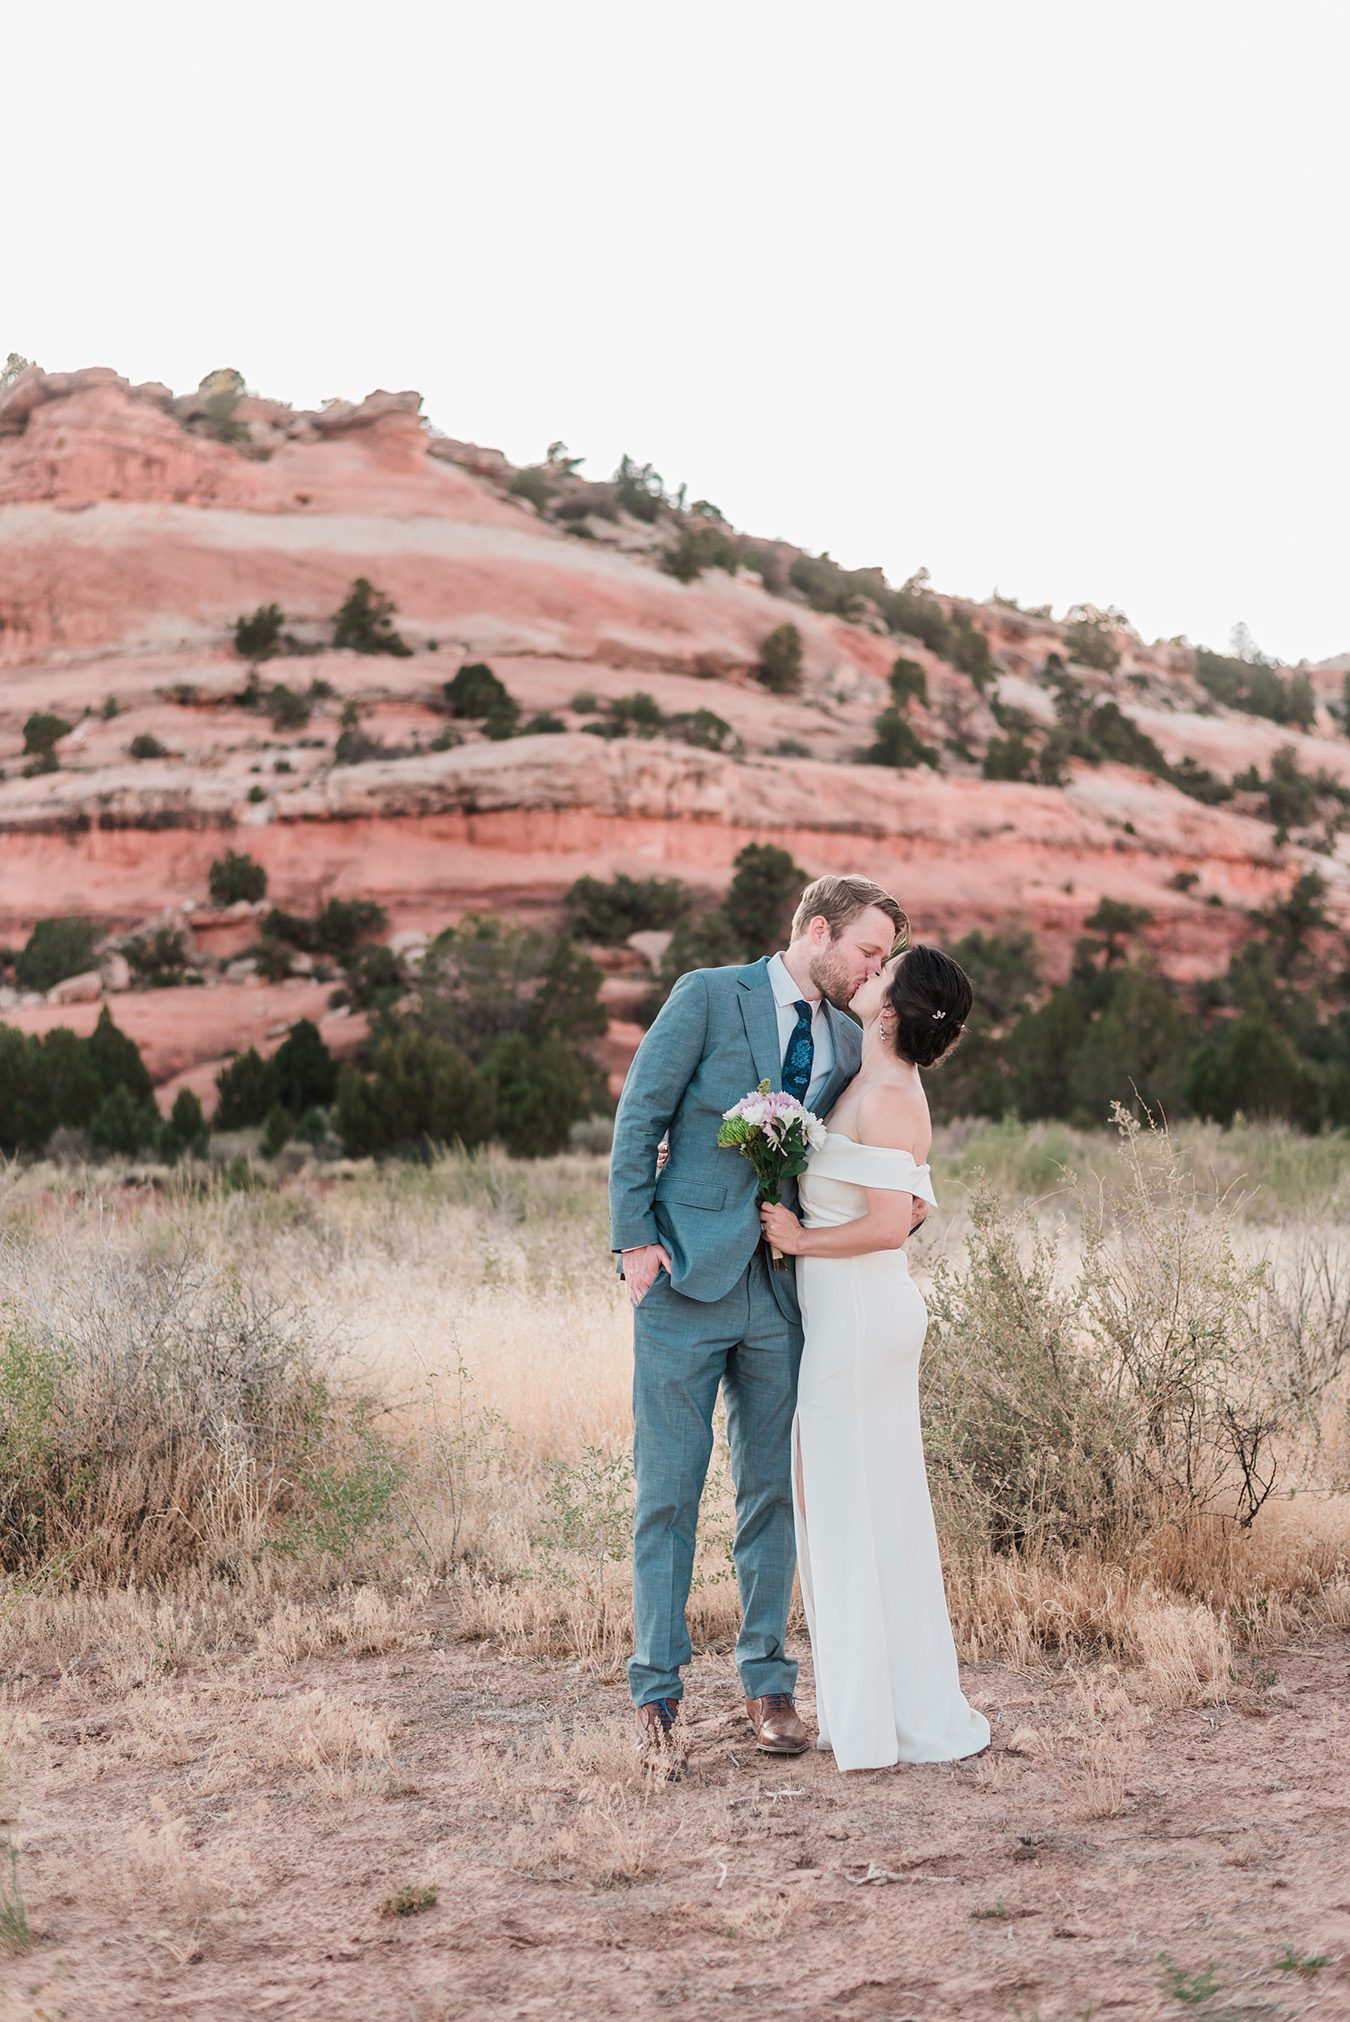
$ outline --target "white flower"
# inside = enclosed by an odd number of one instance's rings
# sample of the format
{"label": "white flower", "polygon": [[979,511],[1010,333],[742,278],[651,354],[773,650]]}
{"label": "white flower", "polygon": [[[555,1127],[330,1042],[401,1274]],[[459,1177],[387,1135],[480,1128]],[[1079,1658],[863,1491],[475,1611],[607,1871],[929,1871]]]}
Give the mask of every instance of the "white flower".
{"label": "white flower", "polygon": [[828,1135],[828,1131],[822,1122],[808,1111],[804,1128],[807,1142],[814,1149],[824,1148]]}

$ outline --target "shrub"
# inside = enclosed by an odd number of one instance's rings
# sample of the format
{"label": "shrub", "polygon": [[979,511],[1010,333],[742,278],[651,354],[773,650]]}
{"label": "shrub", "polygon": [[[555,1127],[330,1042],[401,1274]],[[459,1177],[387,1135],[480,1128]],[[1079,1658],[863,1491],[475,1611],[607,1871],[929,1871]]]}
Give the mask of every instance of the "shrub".
{"label": "shrub", "polygon": [[731,724],[706,707],[690,712],[683,712],[664,718],[663,729],[666,735],[695,747],[715,751],[723,751],[735,746],[736,740]]}
{"label": "shrub", "polygon": [[273,1160],[291,1139],[294,1131],[294,1118],[278,1103],[274,1103],[267,1114],[259,1147],[262,1156]]}
{"label": "shrub", "polygon": [[1230,1021],[1220,1035],[1197,1051],[1189,1063],[1185,1089],[1187,1102],[1197,1115],[1228,1125],[1240,1114],[1250,1118],[1277,1118],[1308,1132],[1319,1128],[1322,1106],[1316,1071],[1308,1060],[1301,1058],[1289,1037],[1264,1012],[1252,1010]]}
{"label": "shrub", "polygon": [[1234,787],[1187,755],[1171,768],[1169,775],[1172,784],[1184,793],[1206,805],[1218,805],[1232,798]]}
{"label": "shrub", "polygon": [[918,639],[941,658],[948,659],[951,655],[953,639],[952,627],[940,602],[927,591],[927,573],[922,571],[899,589],[890,593],[882,608],[891,631]]}
{"label": "shrub", "polygon": [[346,1156],[359,1157],[434,1144],[462,1144],[467,1147],[485,1142],[492,1134],[494,1103],[492,1086],[455,1047],[419,1032],[405,1032],[382,1039],[374,1050],[373,1071],[368,1078],[353,1066],[343,1066],[338,1076],[333,1123]]}
{"label": "shrub", "polygon": [[115,1154],[134,1156],[146,1150],[156,1139],[161,1121],[152,1101],[138,1101],[125,1085],[118,1085],[101,1099],[88,1124],[90,1142],[97,1148]]}
{"label": "shrub", "polygon": [[96,934],[90,922],[80,916],[68,915],[37,920],[23,948],[15,958],[15,977],[21,989],[45,992],[69,977],[92,970],[95,962]]}
{"label": "shrub", "polygon": [[734,574],[739,563],[736,546],[723,529],[715,525],[691,526],[685,525],[680,530],[675,543],[661,558],[661,568],[681,582],[690,583],[706,570],[715,567]]}
{"label": "shrub", "polygon": [[1076,605],[1070,610],[1064,636],[1065,645],[1070,657],[1080,663],[1111,675],[1119,665],[1121,656],[1114,637],[1115,625],[1125,622],[1119,613],[1099,610],[1092,605]]}
{"label": "shrub", "polygon": [[191,1089],[184,1087],[177,1093],[169,1116],[160,1129],[156,1146],[162,1156],[172,1161],[186,1151],[199,1158],[205,1157],[209,1142],[206,1122],[199,1099]]}
{"label": "shrub", "polygon": [[786,944],[790,923],[809,876],[787,851],[773,845],[747,844],[734,858],[734,874],[721,910],[746,960],[753,960]]}
{"label": "shrub", "polygon": [[82,1583],[150,1587],[188,1568],[218,1576],[241,1563],[255,1565],[260,1538],[297,1500],[297,1468],[316,1446],[331,1453],[336,1441],[327,1397],[303,1337],[283,1305],[251,1288],[236,1253],[217,1265],[208,1251],[171,1238],[132,1260],[117,1233],[106,1231],[89,1260],[74,1254],[49,1281],[33,1238],[15,1238],[12,1305],[0,1341],[0,1565],[21,1576],[64,1566]]}
{"label": "shrub", "polygon": [[224,444],[238,446],[249,442],[249,429],[236,415],[238,401],[246,390],[246,384],[242,374],[233,368],[220,368],[208,373],[199,385],[199,392],[205,395],[204,410],[198,425],[202,433]]}
{"label": "shrub", "polygon": [[281,606],[275,602],[265,606],[259,605],[250,616],[241,616],[235,620],[234,641],[236,653],[256,664],[281,652],[284,614]]}
{"label": "shrub", "polygon": [[493,705],[482,720],[483,735],[491,741],[506,741],[518,733],[520,713],[519,706],[509,695],[504,702]]}
{"label": "shrub", "polygon": [[443,684],[443,693],[448,712],[452,717],[469,720],[481,720],[495,713],[501,713],[517,707],[505,686],[486,663],[477,662],[464,664],[451,679]]}
{"label": "shrub", "polygon": [[762,685],[774,694],[793,694],[799,690],[803,671],[803,645],[800,629],[789,620],[771,631],[762,642],[756,673]]}
{"label": "shrub", "polygon": [[680,976],[695,968],[722,966],[742,962],[746,957],[740,935],[731,925],[722,907],[715,907],[682,922],[676,927],[651,992],[639,1004],[636,1015],[640,1023],[650,1026]]}
{"label": "shrub", "polygon": [[345,991],[341,993],[349,1004],[365,1010],[383,1010],[391,1008],[404,993],[405,978],[403,968],[394,952],[382,943],[376,942],[360,946],[340,957],[346,982]]}
{"label": "shrub", "polygon": [[334,620],[334,646],[366,654],[384,654],[410,658],[412,650],[395,629],[392,623],[397,608],[391,598],[364,577],[357,577]]}
{"label": "shrub", "polygon": [[549,1157],[567,1148],[572,1124],[585,1118],[597,1104],[596,1073],[558,1033],[548,1033],[541,1042],[533,1042],[517,1032],[499,1041],[489,1056],[484,1070],[495,1097],[495,1133],[510,1154],[520,1157]]}
{"label": "shrub", "polygon": [[477,915],[468,915],[432,943],[418,973],[416,1023],[420,1030],[451,1045],[476,1064],[484,1060],[500,1038],[518,1032],[535,1041],[556,1030],[574,1045],[604,1035],[609,1021],[600,997],[601,971],[567,936]]}
{"label": "shrub", "polygon": [[37,711],[29,715],[23,726],[23,749],[25,754],[35,755],[42,759],[54,758],[56,744],[71,733],[73,725],[63,718],[50,712]]}
{"label": "shrub", "polygon": [[359,728],[346,728],[341,730],[335,744],[334,754],[336,764],[353,765],[370,761],[387,755],[385,748],[380,741]]}
{"label": "shrub", "polygon": [[143,732],[136,735],[131,741],[128,747],[128,755],[136,761],[168,757],[168,748],[150,733]]}
{"label": "shrub", "polygon": [[217,1131],[243,1128],[262,1123],[273,1103],[275,1088],[272,1064],[261,1057],[255,1047],[251,1047],[227,1063],[217,1074],[216,1083],[218,1097],[213,1126]]}
{"label": "shrub", "polygon": [[969,677],[977,688],[983,692],[995,680],[997,671],[989,646],[987,635],[973,623],[965,613],[957,613],[951,622],[951,643],[946,656],[955,667]]}
{"label": "shrub", "polygon": [[906,710],[910,702],[916,700],[926,709],[929,701],[927,677],[924,667],[910,658],[899,656],[894,660],[889,678],[889,686],[895,708]]}
{"label": "shrub", "polygon": [[936,748],[923,742],[900,709],[893,705],[880,713],[874,721],[874,743],[861,754],[864,763],[907,769],[922,764],[938,770],[939,756]]}
{"label": "shrub", "polygon": [[146,987],[174,987],[183,983],[190,960],[189,951],[181,929],[160,926],[151,935],[134,937],[123,943],[123,952],[139,983]]}
{"label": "shrub", "polygon": [[1170,777],[1170,768],[1159,746],[1136,722],[1110,700],[1093,709],[1088,720],[1087,733],[1089,741],[1102,758],[1135,767],[1159,777]]}
{"label": "shrub", "polygon": [[565,930],[576,938],[606,945],[618,945],[636,931],[672,929],[689,914],[693,896],[680,880],[655,878],[635,879],[621,872],[608,881],[589,876],[578,879],[566,894]]}
{"label": "shrub", "polygon": [[309,698],[283,683],[277,683],[270,688],[266,696],[265,705],[274,729],[278,731],[293,730],[303,727],[311,718],[312,704]]}
{"label": "shrub", "polygon": [[1301,769],[1295,748],[1282,744],[1272,756],[1269,778],[1264,783],[1266,817],[1277,826],[1286,829],[1307,825],[1316,819],[1318,808],[1318,783]]}
{"label": "shrub", "polygon": [[533,505],[542,514],[547,511],[554,497],[555,487],[554,477],[546,466],[535,465],[522,468],[515,473],[508,488],[510,494],[524,499]]}
{"label": "shrub", "polygon": [[153,1085],[139,1049],[133,1040],[116,1025],[109,1007],[104,1004],[93,1032],[85,1044],[101,1092],[105,1094],[120,1086],[125,1086],[137,1101],[143,1103],[153,1098]]}
{"label": "shrub", "polygon": [[226,906],[242,901],[256,903],[266,896],[269,879],[264,866],[247,853],[228,850],[224,857],[213,860],[208,870],[208,891],[212,904]]}
{"label": "shrub", "polygon": [[1313,730],[1316,720],[1316,702],[1309,676],[1302,672],[1285,677],[1264,658],[1242,659],[1218,654],[1201,647],[1196,654],[1196,679],[1219,703],[1243,712],[1260,715],[1282,724],[1293,724],[1305,730]]}
{"label": "shrub", "polygon": [[564,720],[548,712],[539,712],[525,722],[517,733],[521,736],[565,733],[569,727]]}
{"label": "shrub", "polygon": [[292,1118],[298,1118],[314,1106],[326,1107],[334,1098],[338,1069],[316,1025],[309,1018],[295,1022],[270,1062],[270,1078],[275,1107],[279,1107]]}
{"label": "shrub", "polygon": [[990,738],[982,763],[982,773],[985,779],[1012,782],[1022,782],[1030,779],[1036,760],[1036,753],[1018,732],[1005,739]]}
{"label": "shrub", "polygon": [[340,956],[353,950],[359,943],[383,931],[387,924],[387,914],[379,902],[366,898],[347,900],[334,898],[327,901],[315,919],[312,940],[313,950]]}
{"label": "shrub", "polygon": [[957,1550],[979,1558],[990,1549],[1034,1554],[1090,1545],[1114,1558],[1138,1555],[1150,1539],[1207,1511],[1222,1511],[1249,1525],[1275,1482],[1268,1442],[1279,1426],[1259,1318],[1263,1274],[1238,1260],[1234,1206],[1201,1213],[1195,1185],[1168,1135],[1121,1117],[1120,1186],[1084,1199],[1085,1238],[1078,1271],[1068,1283],[1051,1240],[1032,1226],[1018,1227],[983,1194],[976,1197],[965,1265],[940,1264],[932,1296],[933,1332],[924,1378],[925,1445],[944,1532]]}
{"label": "shrub", "polygon": [[614,502],[621,510],[646,523],[654,523],[667,503],[663,480],[650,463],[638,467],[625,452],[614,475]]}

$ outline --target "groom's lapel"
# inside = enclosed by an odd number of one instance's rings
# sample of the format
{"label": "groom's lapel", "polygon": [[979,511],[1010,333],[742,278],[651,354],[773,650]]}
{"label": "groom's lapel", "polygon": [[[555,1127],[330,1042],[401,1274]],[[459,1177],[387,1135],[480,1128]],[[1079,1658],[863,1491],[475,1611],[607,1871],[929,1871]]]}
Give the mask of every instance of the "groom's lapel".
{"label": "groom's lapel", "polygon": [[781,1056],[776,1005],[767,971],[767,960],[761,960],[743,970],[740,977],[740,1008],[757,1075],[775,1088],[781,1087]]}

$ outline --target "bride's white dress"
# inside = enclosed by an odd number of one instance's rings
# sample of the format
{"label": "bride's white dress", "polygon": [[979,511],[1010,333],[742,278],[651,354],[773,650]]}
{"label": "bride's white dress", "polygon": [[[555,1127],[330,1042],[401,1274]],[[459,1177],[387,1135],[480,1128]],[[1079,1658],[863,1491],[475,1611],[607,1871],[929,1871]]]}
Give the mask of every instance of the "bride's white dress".
{"label": "bride's white dress", "polygon": [[[917,1373],[929,1316],[902,1249],[843,1259],[799,1258],[798,1283],[805,1333],[794,1434],[794,1496],[800,1577],[813,1653],[820,1748],[832,1748],[840,1770],[962,1759],[988,1745],[989,1723],[962,1696],[923,1458]],[[902,1151],[867,1146],[831,1131],[799,1182],[803,1219],[808,1228],[844,1224],[867,1211],[863,1187],[896,1189],[935,1204],[929,1169]]]}

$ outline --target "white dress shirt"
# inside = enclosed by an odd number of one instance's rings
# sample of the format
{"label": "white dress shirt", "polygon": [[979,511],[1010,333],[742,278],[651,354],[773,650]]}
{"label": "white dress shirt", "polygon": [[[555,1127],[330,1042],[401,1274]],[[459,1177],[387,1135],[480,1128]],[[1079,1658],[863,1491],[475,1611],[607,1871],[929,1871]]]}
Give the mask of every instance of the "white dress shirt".
{"label": "white dress shirt", "polygon": [[812,1078],[806,1094],[805,1106],[814,1111],[834,1066],[834,1043],[823,999],[807,997],[790,975],[781,953],[775,953],[768,962],[768,975],[776,1003],[780,1049],[780,1064],[797,1024],[798,1015],[796,1007],[799,1002],[811,1002],[813,1013],[811,1031],[813,1046]]}

